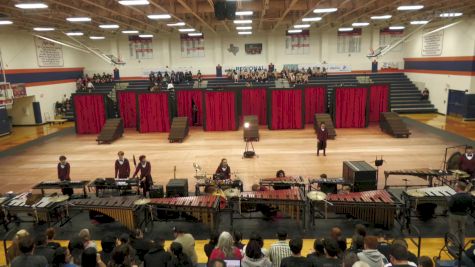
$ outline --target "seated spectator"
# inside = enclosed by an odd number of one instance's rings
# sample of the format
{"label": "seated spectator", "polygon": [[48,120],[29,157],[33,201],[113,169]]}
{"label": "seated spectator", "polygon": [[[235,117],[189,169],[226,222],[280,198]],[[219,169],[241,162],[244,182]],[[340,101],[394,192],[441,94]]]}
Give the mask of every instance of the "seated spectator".
{"label": "seated spectator", "polygon": [[81,259],[81,266],[84,267],[106,267],[106,264],[103,263],[100,256],[99,256],[95,247],[88,247],[90,248],[86,248],[82,254]]}
{"label": "seated spectator", "polygon": [[428,100],[429,98],[429,90],[426,88],[424,88],[424,90],[422,92],[420,100],[422,101],[423,100]]}
{"label": "seated spectator", "polygon": [[72,259],[71,254],[70,254],[68,249],[66,248],[60,247],[55,250],[55,251],[52,264],[50,265],[53,267],[78,267],[75,265],[70,263]]}
{"label": "seated spectator", "polygon": [[19,249],[19,242],[24,238],[28,236],[29,236],[29,232],[23,229],[17,232],[13,238],[11,246],[7,248],[7,258],[8,262],[12,262],[13,259],[18,256],[22,254],[21,253]]}
{"label": "seated spectator", "polygon": [[218,259],[231,259],[240,260],[242,259],[242,255],[239,249],[233,245],[235,243],[234,242],[233,238],[229,232],[222,232],[219,237],[217,246],[216,247],[212,252],[209,259],[211,260]]}
{"label": "seated spectator", "polygon": [[47,246],[53,249],[56,249],[60,247],[60,244],[56,242],[54,242],[55,233],[55,229],[52,227],[51,227],[46,230],[47,242]]}
{"label": "seated spectator", "polygon": [[353,265],[353,267],[369,267],[371,266],[367,263],[363,261],[356,261]]}
{"label": "seated spectator", "polygon": [[309,260],[313,260],[315,258],[320,258],[325,257],[324,247],[323,242],[323,241],[324,240],[316,238],[313,245],[314,252],[311,253],[307,255],[307,257]]}
{"label": "seated spectator", "polygon": [[355,234],[359,235],[363,237],[365,237],[367,235],[367,231],[365,226],[362,224],[357,224],[355,225],[354,234]]}
{"label": "seated spectator", "polygon": [[220,259],[215,259],[217,260],[213,260],[209,262],[207,266],[210,267],[226,267],[226,263],[225,261]]}
{"label": "seated spectator", "polygon": [[400,244],[392,244],[390,250],[390,262],[392,263],[385,266],[392,266],[397,267],[395,266],[401,267],[405,267],[416,266],[414,262],[411,264],[408,260],[408,252],[407,248]]}
{"label": "seated spectator", "polygon": [[248,244],[246,246],[245,255],[242,260],[241,262],[241,266],[244,267],[270,267],[273,265],[272,264],[268,257],[267,257],[263,254],[261,250],[261,246],[257,240],[250,240]]}
{"label": "seated spectator", "polygon": [[92,81],[88,81],[86,87],[86,88],[88,91],[92,91],[94,89],[94,85],[93,85]]}
{"label": "seated spectator", "polygon": [[182,229],[178,227],[174,227],[173,229],[175,238],[174,242],[180,243],[181,244],[183,248],[183,252],[190,258],[194,266],[197,264],[197,256],[195,248],[195,241],[194,237],[190,234],[189,233],[185,233]]}
{"label": "seated spectator", "polygon": [[210,256],[215,247],[217,246],[219,235],[217,232],[213,232],[210,234],[210,238],[208,243],[204,245],[204,249],[205,253],[208,258],[208,262],[210,257]]}
{"label": "seated spectator", "polygon": [[383,254],[388,260],[389,256],[390,245],[386,239],[386,237],[385,235],[382,231],[378,233],[378,245],[377,250]]}
{"label": "seated spectator", "polygon": [[356,254],[352,252],[347,252],[343,255],[342,266],[343,267],[352,267],[354,263],[356,263],[358,260],[358,258]]}
{"label": "seated spectator", "polygon": [[44,256],[47,260],[49,265],[50,264],[51,265],[53,261],[54,255],[55,250],[47,246],[47,238],[46,234],[40,234],[35,237],[35,249],[33,254],[39,256]]}
{"label": "seated spectator", "polygon": [[289,246],[292,253],[292,255],[288,257],[282,259],[280,267],[311,267],[312,265],[305,257],[301,256],[301,252],[303,244],[303,242],[301,238],[297,238],[295,239],[291,239],[289,242]]}
{"label": "seated spectator", "polygon": [[167,267],[168,262],[171,260],[171,254],[164,250],[164,239],[162,238],[156,238],[153,243],[152,247],[146,255],[145,253],[143,264],[144,267]]}
{"label": "seated spectator", "polygon": [[91,247],[97,248],[97,247],[94,241],[91,240],[90,233],[88,229],[83,229],[79,232],[79,236],[83,241],[84,245],[84,249]]}
{"label": "seated spectator", "polygon": [[356,255],[358,256],[358,257],[360,261],[366,262],[370,267],[380,267],[388,263],[388,262],[384,255],[377,250],[378,242],[377,238],[374,236],[366,236],[364,239],[364,250]]}
{"label": "seated spectator", "polygon": [[190,258],[184,253],[183,248],[181,244],[177,242],[172,242],[170,246],[170,250],[171,254],[172,254],[171,259],[168,263],[167,267],[193,267],[193,264]]}
{"label": "seated spectator", "polygon": [[330,238],[325,238],[323,241],[324,250],[325,254],[325,257],[316,258],[312,258],[312,266],[321,267],[325,267],[340,266],[341,264],[341,259],[338,258],[339,249],[338,244],[334,239]]}
{"label": "seated spectator", "polygon": [[[333,227],[331,230],[330,235],[330,237],[337,241],[338,244],[341,252],[342,252],[346,251],[347,247],[346,238],[343,237],[341,228],[337,227]],[[327,178],[327,174],[323,174],[319,176],[322,178]]]}
{"label": "seated spectator", "polygon": [[290,257],[292,254],[289,245],[287,241],[287,232],[282,230],[280,230],[277,234],[278,241],[276,243],[272,244],[269,250],[269,257],[273,267],[280,267],[281,262],[283,258]]}
{"label": "seated spectator", "polygon": [[30,235],[20,238],[18,243],[18,247],[20,254],[11,261],[11,267],[43,267],[48,266],[47,259],[43,256],[32,255],[34,248],[34,243]]}
{"label": "seated spectator", "polygon": [[408,261],[414,263],[414,264],[417,263],[417,259],[418,260],[416,255],[408,250],[408,244],[406,240],[404,239],[395,239],[392,244],[398,244],[404,246],[406,248],[408,255]]}
{"label": "seated spectator", "polygon": [[[253,240],[257,241],[261,248],[261,252],[266,256],[269,256],[269,252],[266,248],[262,247],[264,246],[264,242],[262,236],[254,232],[252,232],[249,241]],[[246,248],[246,246],[244,246],[242,255],[244,256]]]}
{"label": "seated spectator", "polygon": [[421,256],[418,261],[418,267],[434,267],[434,266],[433,262],[431,258],[427,256]]}
{"label": "seated spectator", "polygon": [[102,250],[100,253],[101,260],[105,263],[107,263],[110,261],[112,252],[115,247],[116,243],[116,241],[114,237],[110,235],[107,235],[103,237],[101,241],[101,246]]}
{"label": "seated spectator", "polygon": [[80,266],[81,264],[81,256],[84,250],[84,244],[82,239],[78,237],[75,237],[69,242],[68,247],[69,251],[73,260],[73,263],[76,265]]}
{"label": "seated spectator", "polygon": [[130,242],[130,244],[135,251],[136,257],[140,262],[143,262],[145,254],[150,250],[151,244],[150,240],[145,239],[143,233],[141,229],[136,229],[134,233],[134,235]]}
{"label": "seated spectator", "polygon": [[352,241],[350,249],[352,252],[357,253],[361,252],[364,248],[364,237],[360,235],[356,234],[352,237]]}
{"label": "seated spectator", "polygon": [[234,231],[233,235],[234,237],[234,246],[238,248],[242,251],[245,245],[242,242],[242,233],[238,231]]}

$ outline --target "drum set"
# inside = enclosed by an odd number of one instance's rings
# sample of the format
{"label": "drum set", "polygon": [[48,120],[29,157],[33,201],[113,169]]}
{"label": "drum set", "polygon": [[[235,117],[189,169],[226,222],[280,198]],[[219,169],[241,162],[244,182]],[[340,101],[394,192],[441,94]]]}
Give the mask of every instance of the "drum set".
{"label": "drum set", "polygon": [[[219,195],[225,197],[224,191],[231,189],[236,189],[240,192],[243,191],[243,184],[237,172],[232,173],[234,179],[214,179],[213,175],[210,175],[203,171],[202,167],[197,163],[193,163],[193,167],[195,170],[195,174],[194,178],[196,179],[195,190],[195,195],[200,195],[203,187],[204,194],[210,194]],[[232,194],[235,194],[236,190],[231,190],[228,192],[232,192]]]}

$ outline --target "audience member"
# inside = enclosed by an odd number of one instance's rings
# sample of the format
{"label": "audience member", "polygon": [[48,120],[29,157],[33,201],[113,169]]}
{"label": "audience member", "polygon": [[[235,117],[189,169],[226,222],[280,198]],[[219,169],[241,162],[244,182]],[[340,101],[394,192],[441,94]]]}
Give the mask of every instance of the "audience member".
{"label": "audience member", "polygon": [[282,259],[280,267],[312,267],[312,265],[305,257],[301,256],[301,252],[303,245],[303,240],[300,238],[294,238],[296,239],[291,239],[289,242],[289,246],[292,253],[292,255],[283,259]]}
{"label": "audience member", "polygon": [[141,229],[136,229],[134,233],[133,237],[130,241],[130,244],[135,251],[136,260],[143,262],[145,254],[150,250],[151,244],[150,240],[145,239],[143,233]]}
{"label": "audience member", "polygon": [[[337,227],[333,227],[331,230],[330,235],[330,237],[337,241],[338,245],[340,249],[340,252],[345,252],[347,248],[346,238],[343,237],[341,228]],[[323,174],[319,176],[322,178],[327,178],[327,174]]]}
{"label": "audience member", "polygon": [[423,100],[428,100],[429,98],[429,90],[426,88],[425,87],[423,91],[422,91],[420,100],[422,101]]}
{"label": "audience member", "polygon": [[388,260],[389,256],[390,245],[387,240],[386,237],[386,235],[381,231],[380,231],[377,236],[378,236],[378,245],[377,250],[383,254]]}
{"label": "audience member", "polygon": [[365,237],[367,233],[366,227],[362,224],[357,224],[355,225],[355,229],[354,233],[363,237]]}
{"label": "audience member", "polygon": [[174,227],[173,230],[175,238],[174,242],[180,243],[181,244],[183,248],[183,252],[190,258],[194,266],[197,264],[197,255],[195,249],[195,241],[194,237],[190,234],[188,233],[184,233],[184,231],[178,227]]}
{"label": "audience member", "polygon": [[70,263],[72,259],[71,255],[68,249],[67,248],[59,247],[55,250],[53,261],[51,265],[53,267],[77,267],[77,266],[71,263]]}
{"label": "audience member", "polygon": [[364,238],[362,235],[356,234],[352,236],[352,241],[350,249],[352,252],[357,253],[361,252],[364,248]]}
{"label": "audience member", "polygon": [[373,236],[368,236],[364,237],[364,247],[363,251],[358,253],[357,255],[360,261],[366,262],[370,267],[380,267],[388,263],[388,262],[384,255],[377,250],[378,242],[378,241],[377,237]]}
{"label": "audience member", "polygon": [[369,267],[371,266],[367,263],[363,261],[356,261],[353,265],[353,267]]}
{"label": "audience member", "polygon": [[115,247],[112,253],[111,258],[107,266],[110,267],[130,267],[135,265],[133,259],[134,258],[130,256],[130,246],[123,244]]}
{"label": "audience member", "polygon": [[219,237],[219,233],[217,232],[213,232],[210,234],[210,238],[207,244],[204,245],[204,249],[205,253],[208,258],[208,262],[210,257],[210,256],[215,247],[217,246]]}
{"label": "audience member", "polygon": [[287,241],[287,232],[282,230],[281,230],[277,232],[277,236],[278,240],[276,243],[272,244],[269,250],[269,257],[273,267],[280,267],[282,259],[288,257],[292,255],[289,245]]}
{"label": "audience member", "polygon": [[8,262],[12,262],[13,259],[18,256],[22,254],[21,253],[19,249],[19,243],[22,239],[27,237],[28,235],[29,237],[29,232],[23,229],[17,232],[13,238],[11,246],[7,248],[7,258]]}
{"label": "audience member", "polygon": [[60,247],[60,244],[56,242],[54,242],[55,233],[55,229],[52,227],[51,227],[46,230],[47,242],[47,246],[53,249],[56,249]]}
{"label": "audience member", "polygon": [[239,249],[233,245],[234,243],[233,238],[229,232],[222,232],[219,237],[217,246],[216,247],[212,252],[209,259],[211,260],[218,259],[233,259],[238,260],[242,259],[242,255]]}
{"label": "audience member", "polygon": [[245,255],[242,260],[241,262],[241,266],[244,267],[270,267],[273,265],[272,264],[268,257],[267,257],[263,254],[261,250],[262,248],[258,241],[256,240],[250,240],[248,244],[246,246]]}
{"label": "audience member", "polygon": [[417,263],[417,259],[418,260],[416,255],[408,250],[408,244],[406,240],[401,238],[402,239],[395,239],[392,244],[392,245],[396,244],[401,245],[405,247],[408,255],[407,254],[408,261],[414,263],[414,264]]}
{"label": "audience member", "polygon": [[207,267],[226,267],[227,265],[225,261],[221,259],[214,259],[216,260],[212,260],[208,263]]}
{"label": "audience member", "polygon": [[325,267],[340,266],[341,264],[341,259],[338,258],[339,249],[337,241],[336,241],[332,238],[325,238],[323,241],[324,250],[325,254],[325,257],[314,258],[310,259],[312,260],[312,266],[317,267]]}
{"label": "audience member", "polygon": [[433,267],[434,265],[434,264],[431,258],[427,256],[421,256],[418,261],[418,267]]}
{"label": "audience member", "polygon": [[81,256],[84,250],[84,245],[83,240],[79,237],[73,237],[75,238],[71,239],[68,245],[68,248],[72,258],[74,264],[80,266],[81,264]]}
{"label": "audience member", "polygon": [[352,252],[347,252],[343,255],[342,266],[343,267],[352,267],[354,263],[356,263],[358,260],[358,258],[356,254]]}
{"label": "audience member", "polygon": [[319,238],[315,239],[313,246],[314,251],[306,256],[310,260],[314,260],[314,258],[320,258],[325,256],[323,241],[322,239],[317,239]]}
{"label": "audience member", "polygon": [[82,240],[84,245],[84,249],[86,249],[90,247],[97,248],[97,246],[93,240],[91,240],[91,238],[89,230],[85,228],[86,229],[82,229],[79,233],[79,236]]}
{"label": "audience member", "polygon": [[21,238],[18,243],[18,248],[21,254],[14,258],[11,263],[11,267],[43,267],[48,266],[47,259],[43,256],[32,255],[34,248],[34,243],[31,237],[28,235]]}
{"label": "audience member", "polygon": [[406,247],[400,244],[393,244],[391,245],[390,254],[390,258],[391,266],[406,267],[415,266],[415,264],[413,265],[409,264],[408,257],[408,252]]}
{"label": "audience member", "polygon": [[465,230],[468,216],[474,205],[472,195],[466,191],[467,187],[466,183],[459,181],[455,187],[456,194],[449,197],[448,204],[448,220],[449,232],[457,238],[459,242],[461,247],[464,247],[465,241]]}
{"label": "audience member", "polygon": [[46,234],[38,234],[35,238],[35,249],[33,254],[39,256],[44,256],[47,260],[49,265],[50,264],[51,265],[53,261],[54,255],[55,250],[50,247],[47,246],[47,238]]}
{"label": "audience member", "polygon": [[152,247],[146,255],[145,253],[143,264],[144,267],[167,267],[168,262],[171,260],[171,254],[164,250],[164,239],[162,238],[156,238],[153,243]]}
{"label": "audience member", "polygon": [[167,266],[170,267],[193,267],[193,264],[190,258],[185,254],[183,250],[183,246],[180,243],[176,242],[172,242],[170,246],[170,249],[172,256]]}
{"label": "audience member", "polygon": [[[254,232],[250,235],[249,241],[253,240],[257,241],[261,248],[261,252],[266,256],[268,257],[269,255],[269,251],[265,248],[264,247],[264,241],[262,237],[258,233]],[[244,256],[246,248],[246,244],[243,248],[242,253],[243,257]]]}
{"label": "audience member", "polygon": [[234,239],[234,246],[238,248],[242,251],[245,245],[242,242],[242,233],[238,231],[234,231],[233,235]]}
{"label": "audience member", "polygon": [[113,236],[109,235],[105,235],[102,239],[101,242],[101,246],[102,250],[100,253],[101,260],[105,263],[107,263],[110,261],[113,250],[115,248],[116,244],[116,240]]}
{"label": "audience member", "polygon": [[83,252],[81,256],[81,267],[106,267],[106,265],[101,259],[100,254],[99,256],[95,247],[87,247]]}

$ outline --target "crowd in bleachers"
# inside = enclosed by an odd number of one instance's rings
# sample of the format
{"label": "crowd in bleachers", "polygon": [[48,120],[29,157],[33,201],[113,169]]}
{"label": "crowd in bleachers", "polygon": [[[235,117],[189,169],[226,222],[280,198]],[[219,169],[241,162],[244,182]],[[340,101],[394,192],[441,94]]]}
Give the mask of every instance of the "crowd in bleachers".
{"label": "crowd in bleachers", "polygon": [[[100,84],[109,83],[113,82],[113,75],[111,74],[106,74],[104,71],[102,75],[98,73],[93,74],[92,81],[95,84]],[[88,75],[85,76],[89,79]]]}
{"label": "crowd in bleachers", "polygon": [[94,89],[94,84],[98,85],[99,84],[113,83],[113,75],[111,74],[106,74],[104,71],[103,74],[95,74],[91,77],[87,74],[83,77],[79,77],[76,81],[76,90],[80,92],[83,91],[90,91]]}
{"label": "crowd in bleachers", "polygon": [[64,95],[62,100],[60,101],[56,101],[55,106],[55,115],[58,116],[63,116],[68,112],[72,110],[72,100],[65,95]]}
{"label": "crowd in bleachers", "polygon": [[[193,75],[191,71],[172,71],[166,70],[163,72],[160,71],[156,72],[151,71],[149,74],[149,80],[151,85],[167,85],[171,83],[172,84],[192,83],[193,81]],[[201,74],[199,70],[197,76],[201,76]]]}
{"label": "crowd in bleachers", "polygon": [[[208,242],[204,247],[204,252],[208,258],[207,267],[224,267],[228,265],[247,267],[378,267],[396,266],[405,267],[411,266],[432,267],[434,262],[428,257],[418,257],[408,250],[408,245],[405,239],[394,239],[390,244],[382,233],[377,236],[369,235],[364,225],[356,225],[351,241],[349,246],[339,227],[333,227],[327,237],[315,239],[312,252],[307,255],[302,255],[303,240],[296,236],[289,239],[285,231],[278,231],[277,236],[278,240],[269,247],[264,247],[264,239],[257,233],[252,233],[246,245],[242,241],[242,234],[236,231],[232,234],[228,232],[212,233]],[[33,236],[25,230],[21,230],[16,233],[11,246],[7,248],[7,258],[12,267],[43,267],[47,266],[58,267],[130,267],[134,266],[153,267],[190,267],[197,266],[198,260],[194,237],[176,226],[173,230],[175,238],[168,248],[164,247],[164,238],[146,238],[141,230],[136,230],[133,236],[124,233],[117,237],[106,235],[101,240],[101,251],[93,240],[88,229],[83,229],[70,240],[67,247],[61,247],[59,243],[53,242],[55,233],[53,228],[48,228],[45,233],[39,233]]]}

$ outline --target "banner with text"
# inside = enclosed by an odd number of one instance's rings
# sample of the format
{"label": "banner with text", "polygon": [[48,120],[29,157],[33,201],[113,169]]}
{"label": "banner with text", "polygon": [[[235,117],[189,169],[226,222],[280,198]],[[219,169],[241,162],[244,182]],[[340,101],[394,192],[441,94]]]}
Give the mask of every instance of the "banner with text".
{"label": "banner with text", "polygon": [[309,32],[308,30],[304,30],[300,33],[286,33],[285,48],[285,50],[286,54],[291,55],[300,55],[309,54],[310,52],[310,39]]}
{"label": "banner with text", "polygon": [[436,32],[428,34],[429,32],[433,30],[434,29],[432,29],[424,31],[422,37],[422,50],[421,52],[422,56],[440,56],[442,53],[443,45],[444,33],[443,29]]}
{"label": "banner with text", "polygon": [[356,28],[351,31],[346,31],[344,32],[338,31],[337,36],[337,52],[340,53],[359,53],[361,50],[361,39],[362,31],[360,28]]}
{"label": "banner with text", "polygon": [[197,57],[204,57],[205,55],[204,40],[204,36],[189,36],[186,34],[181,34],[180,38],[181,40],[181,56],[190,58]]}
{"label": "banner with text", "polygon": [[135,59],[141,60],[142,59],[153,59],[153,45],[152,38],[140,38],[140,37],[136,35],[131,35],[133,36],[129,36],[129,44],[130,58]]}
{"label": "banner with text", "polygon": [[[404,35],[404,30],[391,30],[388,28],[382,28],[384,29],[380,29],[380,33],[379,46],[382,47],[386,47],[386,46],[394,44],[402,39]],[[403,47],[403,43],[401,43],[395,47],[390,51],[394,52],[401,52]]]}
{"label": "banner with text", "polygon": [[35,37],[35,42],[37,58],[37,62],[39,67],[63,67],[64,63],[62,45],[54,43],[50,41],[45,40],[41,38]]}

